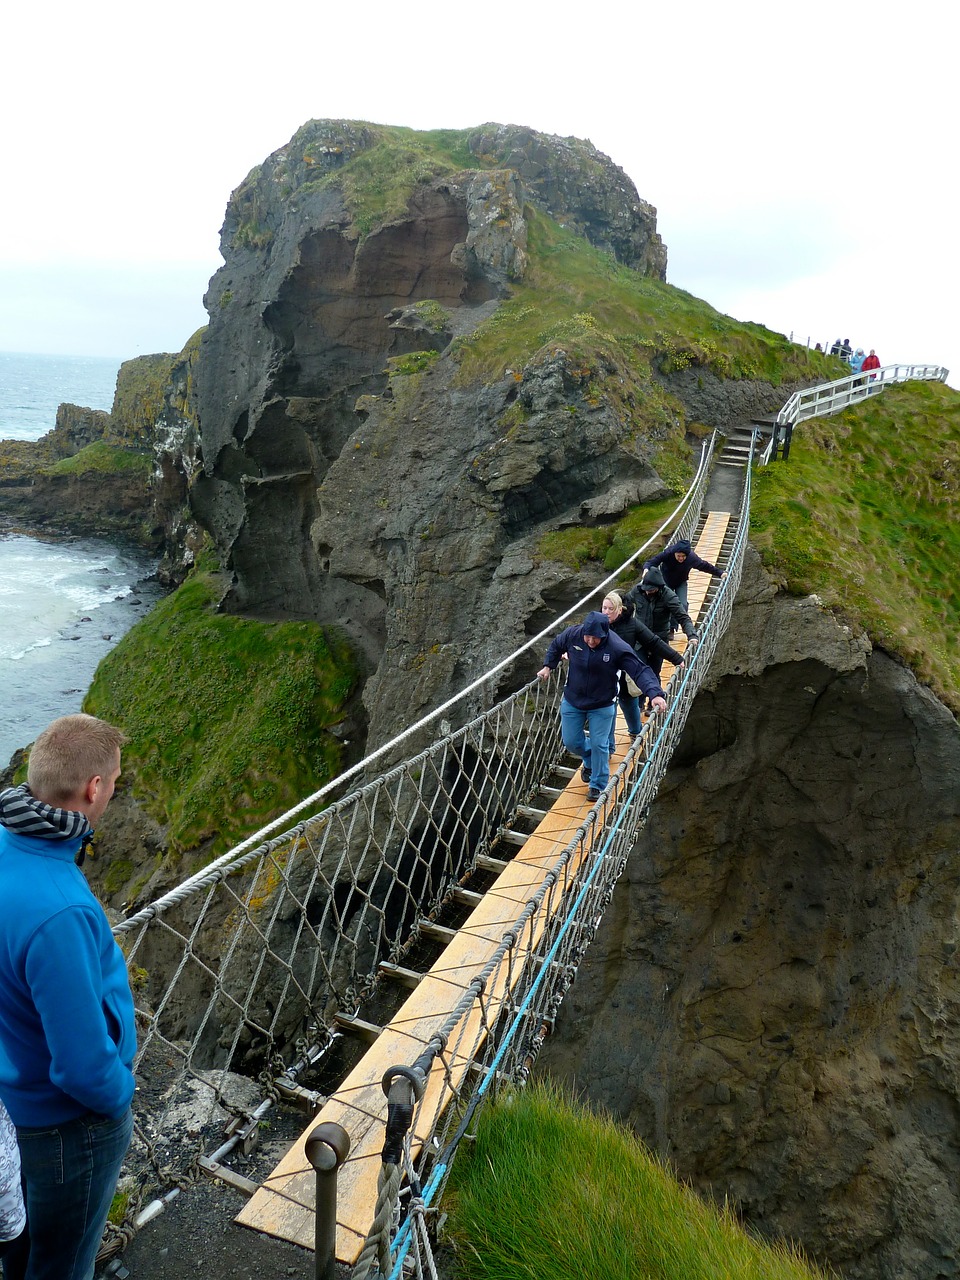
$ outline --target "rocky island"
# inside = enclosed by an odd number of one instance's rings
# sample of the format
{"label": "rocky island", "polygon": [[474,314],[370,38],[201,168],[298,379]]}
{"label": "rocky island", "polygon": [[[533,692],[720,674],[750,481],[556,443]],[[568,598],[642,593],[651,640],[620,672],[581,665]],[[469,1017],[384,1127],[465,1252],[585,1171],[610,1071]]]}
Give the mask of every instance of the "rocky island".
{"label": "rocky island", "polygon": [[[137,905],[471,681],[617,566],[656,525],[686,486],[701,439],[776,410],[793,389],[840,374],[840,365],[670,287],[655,212],[620,169],[588,143],[498,124],[429,133],[354,122],[313,120],[244,179],[230,198],[222,234],[223,267],[209,284],[208,326],[168,362],[145,418],[121,403],[103,420],[65,409],[44,460],[0,456],[0,515],[41,525],[56,510],[95,529],[121,509],[163,556],[173,595],[104,662],[87,703],[129,731],[131,776],[101,836],[100,890],[116,909]],[[952,549],[935,549],[928,527],[955,517],[960,428],[955,392],[885,393],[883,436],[917,452],[878,450],[879,420],[855,411],[808,437],[813,479],[796,460],[762,483],[751,557],[729,631],[695,707],[650,822],[543,1054],[543,1065],[619,1115],[702,1191],[733,1201],[763,1234],[788,1236],[856,1279],[960,1277],[957,1127],[960,1001],[955,969],[960,677],[951,627],[960,609]],[[143,458],[130,497],[94,505],[77,466],[94,441]],[[859,480],[875,468],[888,519],[872,525]],[[906,563],[911,619],[898,615],[885,586]],[[500,693],[529,680],[537,661],[502,673]],[[829,515],[841,500],[857,510],[835,531]],[[248,721],[237,714],[254,690],[260,699]],[[841,535],[851,556],[830,558]]]}

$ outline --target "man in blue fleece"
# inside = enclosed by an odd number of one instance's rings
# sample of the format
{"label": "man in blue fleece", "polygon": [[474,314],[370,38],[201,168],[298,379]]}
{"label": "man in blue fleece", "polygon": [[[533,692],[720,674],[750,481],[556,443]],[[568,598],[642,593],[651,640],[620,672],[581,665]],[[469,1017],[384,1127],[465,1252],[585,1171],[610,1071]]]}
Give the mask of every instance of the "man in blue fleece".
{"label": "man in blue fleece", "polygon": [[132,1135],[133,1060],[136,1046],[133,1003],[124,958],[112,935],[108,920],[79,868],[83,850],[112,797],[120,769],[121,730],[89,715],[72,715],[55,720],[37,739],[30,753],[27,784],[0,792],[0,1096],[17,1128],[26,1201],[27,1230],[4,1260],[7,1280],[92,1280],[96,1256],[121,1165]]}
{"label": "man in blue fleece", "polygon": [[[565,654],[568,659],[568,672],[560,710],[562,739],[566,749],[583,761],[581,776],[589,785],[588,799],[597,800],[609,781],[608,744],[611,738],[619,690],[620,671],[626,672],[656,708],[665,709],[666,702],[657,678],[631,647],[609,628],[609,621],[603,612],[588,613],[584,623],[567,627],[552,640],[547,652],[544,666],[536,674],[546,680]],[[590,739],[589,745],[584,732],[589,723]]]}

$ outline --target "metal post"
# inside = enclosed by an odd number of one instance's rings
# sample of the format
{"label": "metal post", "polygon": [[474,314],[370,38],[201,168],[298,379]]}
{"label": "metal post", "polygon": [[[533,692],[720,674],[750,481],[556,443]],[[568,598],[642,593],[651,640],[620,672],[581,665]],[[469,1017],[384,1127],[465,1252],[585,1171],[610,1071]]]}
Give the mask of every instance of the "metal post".
{"label": "metal post", "polygon": [[306,1140],[305,1153],[316,1173],[315,1258],[315,1280],[336,1280],[337,1173],[347,1156],[350,1146],[349,1136],[341,1126],[333,1122],[322,1122],[315,1127]]}
{"label": "metal post", "polygon": [[789,456],[793,425],[789,423],[785,428],[782,449],[781,459],[785,462],[788,460]]}

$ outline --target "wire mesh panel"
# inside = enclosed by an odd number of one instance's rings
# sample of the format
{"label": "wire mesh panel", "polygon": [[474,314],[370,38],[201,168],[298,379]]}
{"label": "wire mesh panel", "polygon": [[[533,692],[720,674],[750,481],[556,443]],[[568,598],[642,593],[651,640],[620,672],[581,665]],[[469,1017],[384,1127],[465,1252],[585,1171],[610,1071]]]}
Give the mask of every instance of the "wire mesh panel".
{"label": "wire mesh panel", "polygon": [[[150,1194],[185,1185],[237,1141],[253,1135],[258,1119],[276,1098],[293,1096],[317,1106],[319,1096],[298,1083],[340,1039],[342,1026],[376,990],[384,966],[401,966],[429,925],[473,875],[501,834],[565,754],[558,730],[562,683],[554,679],[529,685],[414,756],[253,848],[246,843],[113,929],[127,958],[137,1009],[139,1039],[135,1138],[128,1166],[135,1183],[130,1220]],[[469,1058],[470,1079],[502,1042],[510,1074],[535,1043],[536,1029],[549,1022],[599,918],[612,867],[626,856],[639,810],[629,811],[621,770],[603,806],[513,927],[475,995],[457,1017],[437,1055]],[[705,445],[675,536],[692,534],[708,480],[713,439]],[[439,1090],[428,1126],[432,1147],[446,1134],[451,1098],[462,1095],[461,1085]],[[588,871],[605,868],[561,939],[557,932]],[[673,734],[669,719],[649,727],[642,750],[651,750],[662,733]],[[597,837],[615,819],[620,833],[612,856]],[[523,1000],[523,1033],[504,1038]]]}
{"label": "wire mesh panel", "polygon": [[330,1044],[340,1015],[351,1015],[376,985],[381,962],[399,962],[418,935],[418,925],[436,914],[563,752],[556,733],[560,688],[536,681],[454,733],[284,834],[193,880],[186,890],[176,890],[115,927],[131,975],[139,1023],[137,1134],[143,1184],[184,1180],[229,1115],[250,1115],[251,1079],[266,1088],[309,1050]]}

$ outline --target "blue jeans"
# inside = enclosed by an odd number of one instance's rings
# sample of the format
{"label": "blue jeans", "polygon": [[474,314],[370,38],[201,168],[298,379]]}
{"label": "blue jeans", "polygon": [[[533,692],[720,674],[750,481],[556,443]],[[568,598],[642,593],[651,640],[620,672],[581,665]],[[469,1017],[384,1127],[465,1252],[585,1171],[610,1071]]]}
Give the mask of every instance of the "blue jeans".
{"label": "blue jeans", "polygon": [[27,1228],[17,1245],[3,1260],[7,1280],[92,1280],[97,1254],[120,1170],[132,1136],[133,1114],[130,1109],[118,1120],[89,1113],[59,1126],[46,1128],[17,1128],[27,1214]]}
{"label": "blue jeans", "polygon": [[[642,730],[642,722],[638,696],[621,693],[619,697],[619,705],[623,713],[626,726],[632,738],[636,737]],[[616,747],[615,735],[616,719],[615,715],[611,725],[609,748],[609,754],[614,754]]]}
{"label": "blue jeans", "polygon": [[[603,791],[609,780],[609,754],[608,747],[615,721],[616,704],[612,702],[602,707],[584,711],[575,707],[563,697],[560,708],[562,740],[566,749],[583,760],[584,765],[591,773],[590,786]],[[590,741],[588,746],[584,731],[589,723]]]}
{"label": "blue jeans", "polygon": [[685,612],[688,612],[688,581],[684,580],[676,589],[676,593]]}

